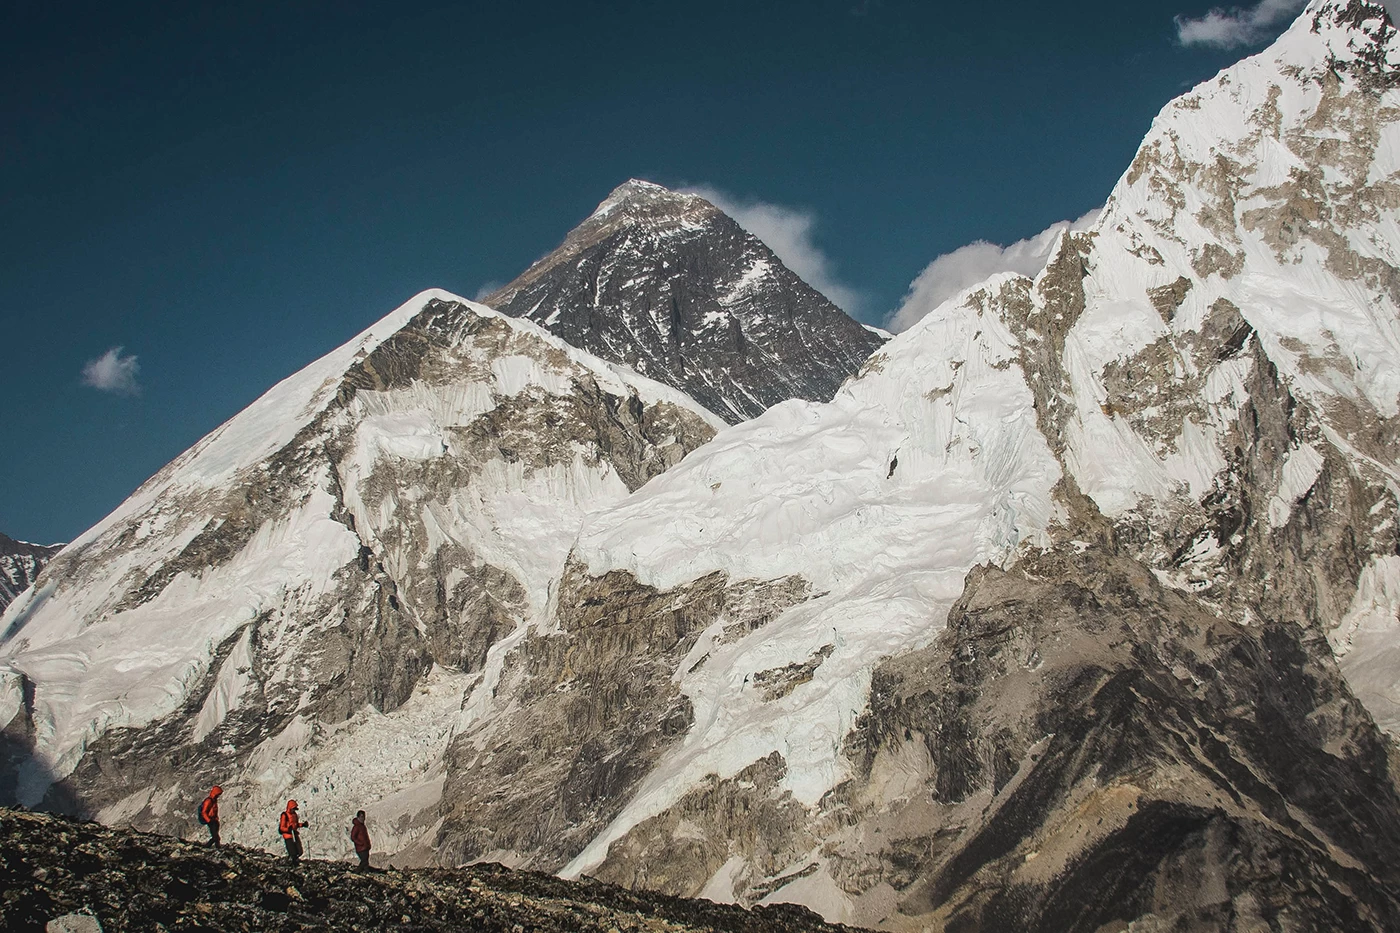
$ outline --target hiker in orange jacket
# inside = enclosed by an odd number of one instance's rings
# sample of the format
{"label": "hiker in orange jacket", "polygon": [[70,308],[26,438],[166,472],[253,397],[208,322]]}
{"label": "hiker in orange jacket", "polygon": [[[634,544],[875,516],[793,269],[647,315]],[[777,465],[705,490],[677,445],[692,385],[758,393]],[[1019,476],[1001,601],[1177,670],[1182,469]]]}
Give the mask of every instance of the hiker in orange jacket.
{"label": "hiker in orange jacket", "polygon": [[300,840],[299,829],[307,827],[308,823],[301,820],[297,811],[298,803],[293,799],[288,801],[286,808],[279,818],[279,831],[284,841],[290,861],[294,864],[298,862],[303,852],[303,848]]}
{"label": "hiker in orange jacket", "polygon": [[214,784],[209,794],[200,805],[199,814],[200,822],[208,826],[210,837],[210,844],[215,847],[221,846],[218,801],[218,797],[223,793],[220,786]]}
{"label": "hiker in orange jacket", "polygon": [[368,871],[372,871],[369,861],[371,846],[370,838],[365,825],[365,811],[359,810],[353,820],[349,834],[359,861],[358,869]]}

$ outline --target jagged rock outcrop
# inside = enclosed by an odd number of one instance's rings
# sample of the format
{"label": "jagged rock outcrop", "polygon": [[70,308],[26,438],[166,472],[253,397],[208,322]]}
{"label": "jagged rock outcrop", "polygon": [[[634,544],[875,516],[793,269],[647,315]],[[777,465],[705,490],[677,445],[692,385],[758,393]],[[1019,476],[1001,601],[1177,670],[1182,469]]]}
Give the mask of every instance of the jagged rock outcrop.
{"label": "jagged rock outcrop", "polygon": [[361,873],[342,863],[308,860],[295,867],[268,854],[231,845],[216,850],[160,835],[115,830],[34,813],[0,809],[0,926],[13,933],[38,933],[56,918],[91,918],[107,933],[186,929],[214,931],[356,931],[391,928],[421,931],[604,933],[827,933],[850,929],[824,923],[809,911],[786,905],[746,911],[733,906],[633,892],[594,881],[566,882],[544,875],[484,864],[454,871],[424,870]]}
{"label": "jagged rock outcrop", "polygon": [[[556,631],[531,640],[511,657],[497,690],[510,698],[508,708],[458,735],[451,746],[442,825],[434,842],[433,860],[448,865],[485,857],[524,859],[533,867],[557,872],[606,827],[632,798],[658,780],[653,767],[694,726],[694,709],[672,676],[708,630],[709,645],[737,639],[763,628],[772,617],[810,597],[810,587],[798,576],[763,583],[733,582],[716,572],[675,590],[658,591],[619,571],[596,579],[571,564],[561,578]],[[686,665],[693,669],[704,664],[703,657]]]}
{"label": "jagged rock outcrop", "polygon": [[[1096,930],[1127,922],[1163,929],[1392,929],[1400,922],[1400,811],[1389,745],[1346,688],[1320,632],[1280,620],[1246,627],[1220,618],[1199,600],[1161,585],[1148,567],[1100,547],[1064,546],[1022,558],[1012,569],[978,568],[935,645],[891,660],[874,673],[870,707],[847,746],[858,762],[850,800],[853,814],[871,813],[882,835],[858,834],[834,842],[849,887],[862,888],[875,878],[899,891],[899,912],[948,929]],[[917,779],[907,773],[897,801],[880,794],[879,779],[895,761],[925,762]]]}
{"label": "jagged rock outcrop", "polygon": [[775,403],[792,398],[828,401],[842,383],[887,337],[856,322],[789,270],[769,248],[704,198],[632,179],[615,190],[559,247],[512,282],[482,300],[492,308],[539,323],[572,344],[682,390],[731,423],[757,415]]}
{"label": "jagged rock outcrop", "polygon": [[0,532],[0,613],[33,583],[49,560],[62,549],[63,545],[38,545],[12,539]]}

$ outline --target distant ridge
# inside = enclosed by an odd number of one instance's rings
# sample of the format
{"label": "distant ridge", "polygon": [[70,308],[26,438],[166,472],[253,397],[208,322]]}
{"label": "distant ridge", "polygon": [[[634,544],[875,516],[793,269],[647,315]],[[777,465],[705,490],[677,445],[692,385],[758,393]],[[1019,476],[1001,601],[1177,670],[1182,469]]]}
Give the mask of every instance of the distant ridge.
{"label": "distant ridge", "polygon": [[41,545],[15,540],[0,532],[0,612],[33,583],[49,560],[63,548],[64,544]]}

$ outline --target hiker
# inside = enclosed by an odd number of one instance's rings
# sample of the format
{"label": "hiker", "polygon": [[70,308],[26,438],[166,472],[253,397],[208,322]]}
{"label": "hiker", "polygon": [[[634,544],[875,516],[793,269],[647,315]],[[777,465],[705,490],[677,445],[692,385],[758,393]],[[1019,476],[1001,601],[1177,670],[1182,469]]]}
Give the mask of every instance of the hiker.
{"label": "hiker", "polygon": [[218,798],[222,793],[222,788],[215,784],[211,789],[209,794],[202,802],[199,809],[199,821],[208,827],[210,835],[210,845],[217,847],[221,846],[218,802]]}
{"label": "hiker", "polygon": [[371,843],[364,821],[366,816],[365,811],[359,810],[353,820],[350,835],[359,862],[358,869],[366,871],[373,871],[369,862]]}
{"label": "hiker", "polygon": [[296,799],[288,800],[286,808],[279,818],[279,831],[284,841],[290,861],[294,864],[298,862],[303,851],[298,829],[308,827],[308,823],[301,820],[297,810],[298,805]]}

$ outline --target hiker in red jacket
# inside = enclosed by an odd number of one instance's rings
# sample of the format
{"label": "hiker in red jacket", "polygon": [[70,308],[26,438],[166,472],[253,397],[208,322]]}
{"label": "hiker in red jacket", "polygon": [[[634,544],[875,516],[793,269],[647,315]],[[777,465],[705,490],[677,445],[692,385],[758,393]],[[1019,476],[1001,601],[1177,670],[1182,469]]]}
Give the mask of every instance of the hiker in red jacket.
{"label": "hiker in red jacket", "polygon": [[364,822],[366,814],[364,810],[359,810],[353,820],[350,835],[359,862],[358,869],[368,871],[372,871],[369,861],[371,842]]}
{"label": "hiker in red jacket", "polygon": [[220,786],[214,784],[209,794],[200,805],[199,816],[200,822],[208,826],[210,837],[210,844],[215,847],[221,846],[218,801],[218,797],[223,793]]}
{"label": "hiker in red jacket", "polygon": [[284,841],[289,858],[294,865],[298,862],[303,851],[298,829],[308,827],[308,823],[301,820],[297,811],[297,801],[293,799],[288,801],[286,808],[279,818],[279,831]]}

